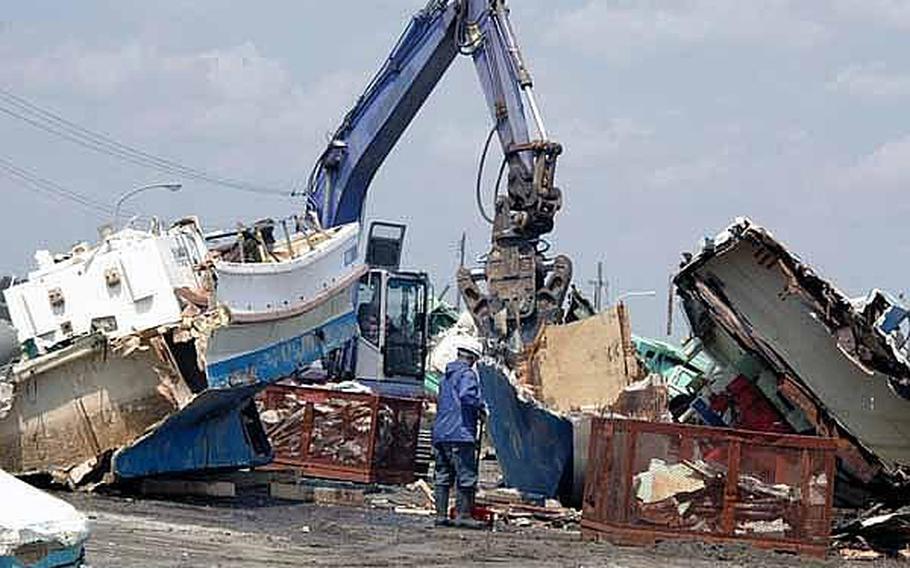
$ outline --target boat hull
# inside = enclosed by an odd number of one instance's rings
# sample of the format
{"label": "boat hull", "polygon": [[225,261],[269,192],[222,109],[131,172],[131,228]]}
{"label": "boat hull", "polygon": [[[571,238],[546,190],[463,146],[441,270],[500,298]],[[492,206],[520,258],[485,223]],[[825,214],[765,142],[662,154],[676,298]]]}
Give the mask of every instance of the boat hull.
{"label": "boat hull", "polygon": [[169,473],[256,466],[271,462],[272,451],[258,418],[253,399],[265,387],[279,380],[296,376],[334,349],[341,348],[354,337],[358,329],[354,308],[359,279],[367,270],[365,266],[354,264],[350,252],[357,236],[355,225],[335,233],[332,240],[315,247],[311,255],[280,264],[216,264],[219,304],[229,312],[229,323],[214,328],[206,339],[205,352],[207,388],[186,406],[166,419],[152,432],[114,454],[113,470],[120,478],[134,478]]}
{"label": "boat hull", "polygon": [[280,379],[294,376],[332,350],[340,348],[357,333],[357,323],[353,307],[360,270],[349,275],[344,282],[308,311],[290,317],[231,324],[213,331],[206,352],[208,381],[211,388],[221,388],[255,384],[267,385]]}
{"label": "boat hull", "polygon": [[165,368],[167,361],[157,349],[136,350],[128,354],[118,353],[101,335],[86,338],[76,344],[17,367],[12,377],[14,392],[8,411],[0,421],[0,467],[14,474],[38,472],[60,473],[69,478],[73,469],[82,464],[96,461],[99,456],[129,443],[179,407],[180,400],[192,396],[188,389],[165,384],[156,369]]}
{"label": "boat hull", "polygon": [[573,451],[573,426],[569,420],[546,409],[534,401],[522,400],[506,374],[497,367],[481,363],[478,368],[482,394],[489,413],[487,426],[502,470],[505,484],[531,496],[550,497],[571,492]]}

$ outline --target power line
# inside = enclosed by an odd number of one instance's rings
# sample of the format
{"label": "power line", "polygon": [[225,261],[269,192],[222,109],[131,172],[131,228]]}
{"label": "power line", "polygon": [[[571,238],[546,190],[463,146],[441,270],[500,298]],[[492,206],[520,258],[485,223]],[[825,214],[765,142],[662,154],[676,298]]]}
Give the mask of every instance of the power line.
{"label": "power line", "polygon": [[69,189],[61,185],[19,167],[0,156],[0,174],[4,174],[13,180],[47,196],[64,198],[103,218],[111,217],[115,209],[108,204],[103,203],[83,194]]}
{"label": "power line", "polygon": [[60,116],[6,90],[0,88],[0,101],[6,104],[0,106],[0,112],[46,132],[84,147],[137,165],[188,178],[207,182],[240,191],[265,195],[288,195],[287,191],[268,188],[217,175],[176,162],[144,151],[121,142],[105,134],[90,130]]}

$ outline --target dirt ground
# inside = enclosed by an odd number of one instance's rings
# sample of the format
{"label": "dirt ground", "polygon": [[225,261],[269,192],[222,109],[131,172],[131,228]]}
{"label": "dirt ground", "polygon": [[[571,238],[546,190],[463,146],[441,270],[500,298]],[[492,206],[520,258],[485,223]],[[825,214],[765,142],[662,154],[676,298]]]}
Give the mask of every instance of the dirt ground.
{"label": "dirt ground", "polygon": [[[507,527],[491,532],[432,528],[430,519],[368,508],[289,503],[255,495],[226,500],[185,499],[172,501],[94,494],[59,494],[90,517],[92,532],[87,548],[87,563],[93,568],[236,567],[297,566],[447,566],[568,567],[654,568],[668,566],[716,568],[720,567],[795,566],[810,564],[821,566],[850,566],[838,560],[812,561],[784,555],[696,544],[664,544],[651,548],[621,548],[602,543],[582,543],[579,532],[539,528],[518,529]],[[899,565],[895,563],[865,563],[855,565],[870,566]]]}

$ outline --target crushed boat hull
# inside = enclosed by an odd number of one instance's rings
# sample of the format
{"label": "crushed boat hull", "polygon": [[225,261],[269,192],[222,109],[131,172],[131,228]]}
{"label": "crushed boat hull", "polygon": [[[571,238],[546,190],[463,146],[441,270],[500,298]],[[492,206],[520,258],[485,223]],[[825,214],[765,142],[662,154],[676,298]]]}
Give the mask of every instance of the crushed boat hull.
{"label": "crushed boat hull", "polygon": [[498,367],[482,364],[478,368],[483,397],[489,411],[488,430],[496,451],[496,456],[502,470],[505,484],[527,494],[552,498],[561,492],[571,492],[571,465],[573,458],[573,427],[569,420],[542,407],[534,402],[522,400],[506,374]]}
{"label": "crushed boat hull", "polygon": [[185,472],[258,466],[271,462],[272,452],[257,415],[252,399],[261,388],[258,384],[242,387],[206,390],[198,395],[183,409],[168,416],[152,430],[115,453],[112,459],[112,470],[119,478],[126,479]]}
{"label": "crushed boat hull", "polygon": [[157,370],[166,367],[160,351],[153,349],[137,350],[127,354],[118,353],[103,336],[95,335],[78,342],[70,347],[19,366],[13,371],[15,394],[8,413],[0,421],[0,466],[12,473],[51,472],[70,477],[71,470],[135,439],[164,417],[178,409],[180,401],[192,395],[185,385],[163,381]]}
{"label": "crushed boat hull", "polygon": [[844,442],[839,453],[839,471],[868,484],[878,473],[893,474],[910,463],[910,403],[902,393],[910,371],[902,354],[891,345],[889,336],[877,326],[875,316],[855,304],[772,237],[769,232],[744,219],[731,226],[681,269],[674,281],[695,335],[701,338],[712,357],[749,378],[785,418],[794,431],[841,437]]}

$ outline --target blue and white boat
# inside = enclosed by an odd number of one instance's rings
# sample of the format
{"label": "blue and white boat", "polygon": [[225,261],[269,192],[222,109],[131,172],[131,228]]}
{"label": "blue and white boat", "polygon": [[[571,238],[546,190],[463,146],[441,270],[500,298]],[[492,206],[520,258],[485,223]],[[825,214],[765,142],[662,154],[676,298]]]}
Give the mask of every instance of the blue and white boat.
{"label": "blue and white boat", "polygon": [[354,310],[358,281],[367,269],[358,258],[359,227],[355,222],[326,230],[305,227],[273,240],[274,223],[226,232],[229,243],[218,248],[204,236],[196,219],[187,219],[167,229],[104,231],[99,245],[82,244],[65,254],[38,253],[39,268],[3,292],[23,353],[0,378],[0,466],[12,473],[46,472],[74,486],[108,472],[119,478],[260,465],[271,460],[271,452],[252,399],[267,385],[300,372],[348,342],[358,332]]}
{"label": "blue and white boat", "polygon": [[204,337],[206,389],[181,411],[170,416],[145,436],[114,454],[113,471],[122,478],[141,477],[156,474],[262,465],[272,460],[271,450],[258,419],[252,398],[268,385],[281,379],[295,376],[333,350],[343,347],[358,332],[354,306],[358,281],[367,270],[366,266],[357,262],[358,224],[350,224],[314,234],[298,234],[288,238],[286,245],[273,247],[268,255],[272,262],[246,262],[215,259],[211,268],[215,283],[214,303],[227,318]]}

